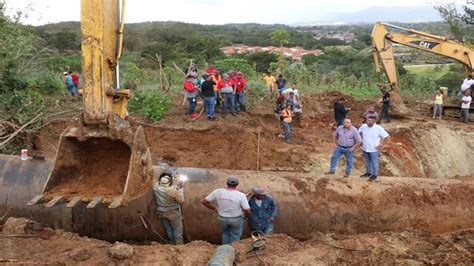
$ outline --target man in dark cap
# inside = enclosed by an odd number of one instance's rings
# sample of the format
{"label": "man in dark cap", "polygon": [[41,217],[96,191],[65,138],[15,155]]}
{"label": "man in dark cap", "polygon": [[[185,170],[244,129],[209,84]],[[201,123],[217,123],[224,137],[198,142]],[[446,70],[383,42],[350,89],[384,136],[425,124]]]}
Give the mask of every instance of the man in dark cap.
{"label": "man in dark cap", "polygon": [[264,233],[268,235],[272,234],[274,230],[274,226],[273,223],[277,215],[278,211],[277,205],[271,196],[262,188],[255,188],[252,190],[254,195],[249,199],[249,205],[251,210],[251,214],[249,219],[251,231],[255,231],[257,230]]}
{"label": "man in dark cap", "polygon": [[[249,218],[250,214],[250,208],[245,194],[237,190],[239,182],[238,178],[234,176],[230,176],[227,180],[227,188],[218,188],[212,192],[202,200],[202,204],[209,209],[217,213],[218,215],[218,220],[222,230],[222,244],[231,244],[232,242],[240,240],[243,230],[244,215]],[[214,206],[210,203],[216,201],[217,207]]]}

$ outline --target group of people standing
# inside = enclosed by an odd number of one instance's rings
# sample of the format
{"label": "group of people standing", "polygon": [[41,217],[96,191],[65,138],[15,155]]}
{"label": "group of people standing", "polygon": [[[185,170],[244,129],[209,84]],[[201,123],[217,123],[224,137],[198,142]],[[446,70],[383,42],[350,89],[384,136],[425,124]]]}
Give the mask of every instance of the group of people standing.
{"label": "group of people standing", "polygon": [[278,79],[275,79],[269,71],[264,77],[267,87],[267,91],[273,94],[277,89],[278,96],[277,96],[274,108],[275,117],[278,119],[282,129],[282,134],[279,134],[279,137],[283,137],[287,143],[291,143],[291,133],[293,129],[292,124],[295,124],[302,128],[303,111],[302,107],[303,107],[296,83],[292,83],[288,89],[286,86],[287,82],[282,75],[278,75]]}
{"label": "group of people standing", "polygon": [[[229,176],[226,182],[226,188],[219,188],[214,190],[201,201],[204,206],[217,214],[217,219],[222,231],[222,244],[231,244],[232,242],[240,240],[244,229],[244,222],[247,218],[249,222],[249,226],[252,231],[258,231],[267,235],[272,234],[274,229],[274,221],[278,214],[278,208],[276,202],[264,189],[259,187],[252,189],[252,195],[248,200],[246,195],[238,190],[239,180],[236,176]],[[176,172],[173,173],[169,172],[161,175],[153,187],[157,209],[157,214],[165,229],[169,243],[179,245],[184,243],[183,234],[183,217],[181,211],[181,206],[184,202],[184,182],[179,180]],[[215,202],[216,206],[211,203]]]}
{"label": "group of people standing", "polygon": [[235,116],[240,112],[246,112],[245,99],[247,82],[243,73],[237,70],[232,70],[222,76],[221,71],[212,65],[205,69],[200,78],[197,70],[195,66],[189,68],[186,79],[183,85],[189,105],[188,110],[186,114],[189,118],[193,118],[197,116],[197,112],[195,110],[198,98],[202,96],[204,103],[204,107],[206,111],[208,120],[216,121],[215,112],[215,107],[221,105],[221,114],[222,118],[226,117],[229,108],[231,115]]}
{"label": "group of people standing", "polygon": [[[472,93],[474,90],[474,78],[470,75],[464,79],[459,91],[457,95],[459,100],[461,101],[460,112],[460,121],[464,123],[469,123],[469,116],[470,106],[472,102]],[[435,98],[433,102],[433,119],[437,118],[442,119],[443,109],[443,105],[445,97],[445,92],[441,89],[436,92]]]}

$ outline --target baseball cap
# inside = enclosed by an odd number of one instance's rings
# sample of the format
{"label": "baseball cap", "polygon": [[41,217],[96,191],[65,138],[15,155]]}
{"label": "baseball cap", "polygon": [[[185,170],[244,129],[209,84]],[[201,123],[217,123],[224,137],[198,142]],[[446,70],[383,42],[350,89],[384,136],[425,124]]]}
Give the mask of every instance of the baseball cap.
{"label": "baseball cap", "polygon": [[259,195],[265,195],[267,194],[265,190],[263,188],[257,187],[252,189],[254,194]]}
{"label": "baseball cap", "polygon": [[238,185],[239,183],[239,179],[237,177],[233,176],[229,176],[227,179],[227,184],[230,185]]}

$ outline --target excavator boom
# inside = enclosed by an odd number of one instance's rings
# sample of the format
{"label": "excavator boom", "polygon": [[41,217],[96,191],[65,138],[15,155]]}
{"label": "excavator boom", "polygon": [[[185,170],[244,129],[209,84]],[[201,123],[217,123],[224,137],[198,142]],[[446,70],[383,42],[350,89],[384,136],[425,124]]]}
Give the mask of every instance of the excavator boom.
{"label": "excavator boom", "polygon": [[[474,50],[467,46],[444,37],[411,29],[404,28],[389,24],[379,22],[374,25],[372,33],[372,42],[376,72],[380,73],[382,66],[393,92],[392,97],[401,113],[407,111],[400,96],[400,91],[397,79],[395,60],[392,43],[396,43],[450,58],[464,65],[466,74],[474,74]],[[396,32],[389,32],[387,27],[393,28],[410,33],[404,34]]]}

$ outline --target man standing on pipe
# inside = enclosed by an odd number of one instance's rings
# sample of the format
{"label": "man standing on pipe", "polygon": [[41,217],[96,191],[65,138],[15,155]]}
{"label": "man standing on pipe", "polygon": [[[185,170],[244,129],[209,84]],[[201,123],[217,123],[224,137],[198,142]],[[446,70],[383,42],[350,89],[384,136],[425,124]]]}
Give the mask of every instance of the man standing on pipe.
{"label": "man standing on pipe", "polygon": [[278,212],[278,208],[276,203],[271,196],[267,194],[263,188],[254,188],[253,191],[254,195],[249,199],[249,205],[251,210],[251,214],[249,219],[251,231],[258,231],[262,232],[267,235],[273,234],[274,228],[273,223],[276,217]]}
{"label": "man standing on pipe", "polygon": [[[243,232],[243,225],[244,217],[250,217],[250,208],[245,194],[237,190],[239,182],[238,178],[234,176],[230,176],[227,180],[227,188],[220,188],[213,191],[202,200],[202,204],[209,209],[217,213],[218,215],[218,220],[221,226],[222,232],[222,244],[231,244],[232,242],[240,240]],[[210,203],[214,201],[218,204],[216,208]]]}
{"label": "man standing on pipe", "polygon": [[177,186],[173,184],[172,174],[164,173],[159,178],[158,182],[156,182],[153,189],[157,206],[157,213],[164,226],[167,236],[171,244],[178,245],[184,244],[183,237],[183,218],[181,212],[181,205],[184,201],[184,197],[183,184],[185,183],[179,180]]}

